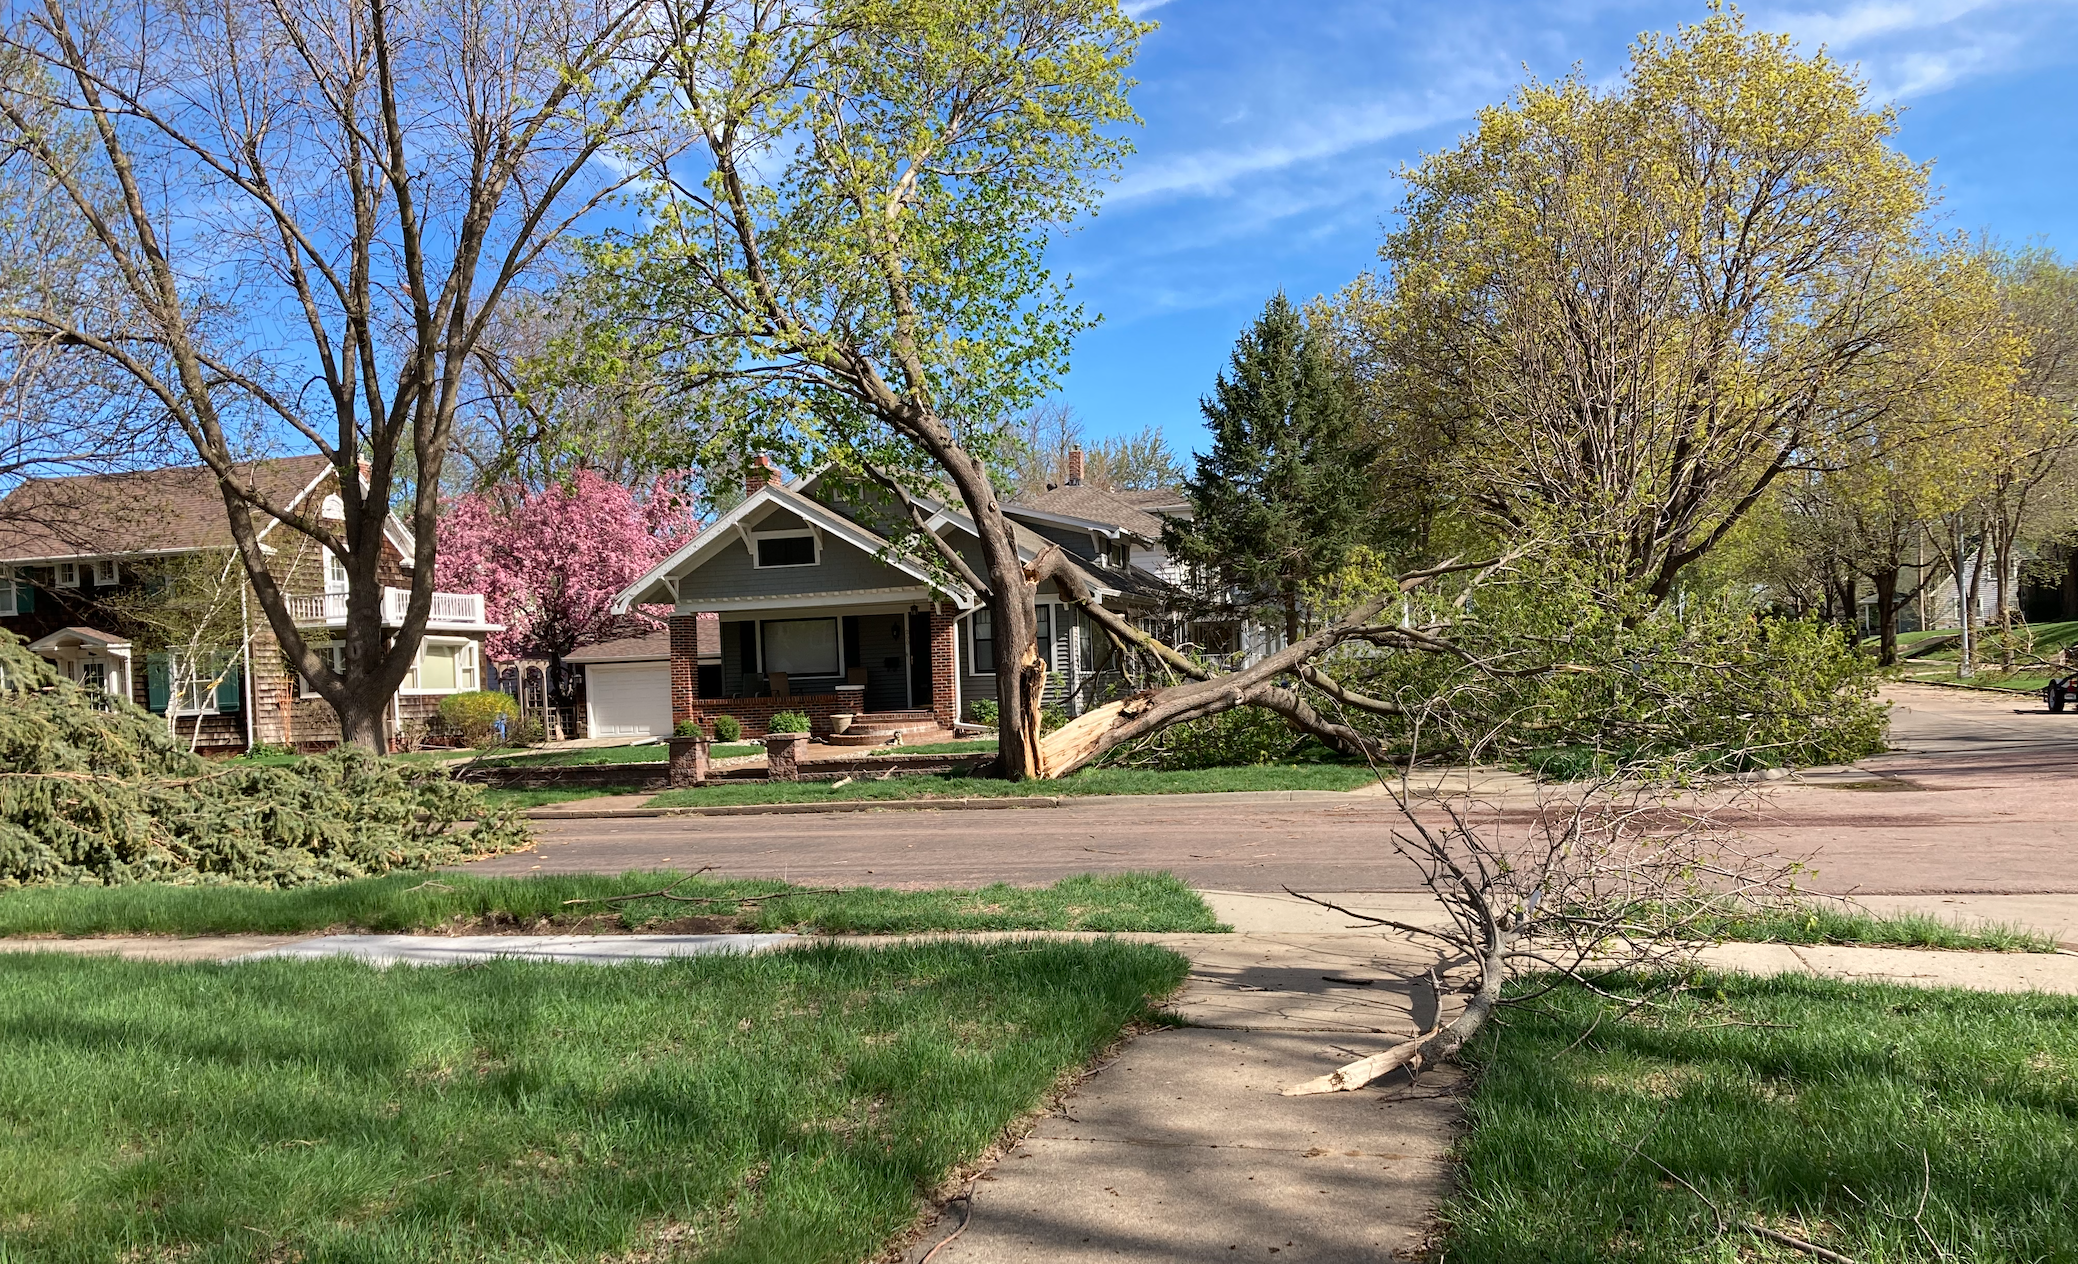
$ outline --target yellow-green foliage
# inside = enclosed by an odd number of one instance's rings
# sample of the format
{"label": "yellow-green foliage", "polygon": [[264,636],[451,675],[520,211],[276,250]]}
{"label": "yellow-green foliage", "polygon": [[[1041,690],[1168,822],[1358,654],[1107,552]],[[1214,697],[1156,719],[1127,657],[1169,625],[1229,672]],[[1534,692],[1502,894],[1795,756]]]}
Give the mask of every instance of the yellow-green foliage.
{"label": "yellow-green foliage", "polygon": [[517,817],[484,811],[480,790],[454,781],[438,768],[409,767],[353,749],[280,767],[211,764],[179,747],[161,720],[127,702],[91,693],[62,678],[11,634],[0,635],[0,885],[153,881],[294,886],[433,866],[524,845],[528,827]]}
{"label": "yellow-green foliage", "polygon": [[510,695],[493,691],[477,691],[450,695],[442,700],[439,707],[439,719],[467,745],[480,748],[491,745],[496,739],[496,721],[501,716],[506,719],[509,731],[518,721],[519,713],[517,703]]}

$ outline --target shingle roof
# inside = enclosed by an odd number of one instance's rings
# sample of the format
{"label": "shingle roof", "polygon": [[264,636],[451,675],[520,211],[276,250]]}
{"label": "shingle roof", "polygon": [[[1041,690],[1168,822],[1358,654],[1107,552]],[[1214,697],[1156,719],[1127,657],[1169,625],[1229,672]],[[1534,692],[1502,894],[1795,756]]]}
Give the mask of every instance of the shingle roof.
{"label": "shingle roof", "polygon": [[[617,639],[579,648],[563,658],[566,663],[602,663],[669,659],[671,655],[670,636],[666,629],[640,635]],[[722,652],[719,616],[705,611],[696,622],[696,648],[699,658],[718,658]]]}
{"label": "shingle roof", "polygon": [[1086,484],[1061,486],[1035,496],[1021,498],[1006,507],[1010,512],[1023,508],[1093,521],[1122,530],[1149,540],[1160,539],[1164,522],[1150,510],[1180,508],[1186,503],[1180,493],[1169,491],[1110,491]]}
{"label": "shingle roof", "polygon": [[[132,472],[29,480],[0,501],[0,562],[177,551],[230,546],[232,542],[217,478],[206,466],[192,466]],[[255,462],[238,467],[248,484],[277,505],[290,501],[332,466],[322,455],[312,455]]]}

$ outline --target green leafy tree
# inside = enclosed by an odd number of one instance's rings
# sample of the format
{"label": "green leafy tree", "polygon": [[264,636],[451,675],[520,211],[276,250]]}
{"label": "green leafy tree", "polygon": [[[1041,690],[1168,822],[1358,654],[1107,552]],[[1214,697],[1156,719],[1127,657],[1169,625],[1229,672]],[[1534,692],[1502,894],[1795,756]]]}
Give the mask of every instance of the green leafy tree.
{"label": "green leafy tree", "polygon": [[1172,520],[1165,531],[1165,547],[1207,577],[1202,598],[1208,604],[1281,620],[1287,645],[1300,640],[1307,588],[1342,566],[1367,526],[1370,498],[1365,472],[1371,460],[1358,432],[1355,396],[1326,336],[1313,332],[1305,316],[1280,292],[1236,344],[1228,371],[1218,374],[1212,395],[1200,401],[1213,441],[1184,485],[1194,513],[1189,521]]}

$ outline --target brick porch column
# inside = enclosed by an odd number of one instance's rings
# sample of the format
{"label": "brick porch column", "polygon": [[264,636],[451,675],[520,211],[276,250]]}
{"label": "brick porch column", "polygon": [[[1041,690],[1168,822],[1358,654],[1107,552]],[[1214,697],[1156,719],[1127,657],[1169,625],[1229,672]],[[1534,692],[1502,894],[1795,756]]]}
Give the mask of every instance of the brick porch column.
{"label": "brick porch column", "polygon": [[674,614],[669,617],[671,710],[674,730],[678,724],[693,718],[696,703],[698,674],[697,613]]}
{"label": "brick porch column", "polygon": [[955,706],[955,676],[958,660],[956,639],[957,629],[956,615],[934,612],[931,618],[930,643],[932,681],[932,712],[942,726],[949,730],[958,718]]}

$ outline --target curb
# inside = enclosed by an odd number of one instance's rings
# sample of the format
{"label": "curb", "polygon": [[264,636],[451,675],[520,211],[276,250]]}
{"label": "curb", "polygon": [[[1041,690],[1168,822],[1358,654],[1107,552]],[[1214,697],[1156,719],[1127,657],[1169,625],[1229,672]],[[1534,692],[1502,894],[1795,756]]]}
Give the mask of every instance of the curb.
{"label": "curb", "polygon": [[1078,803],[1191,805],[1240,801],[1309,803],[1351,802],[1348,791],[1289,790],[1283,791],[1194,792],[1171,794],[1045,796],[865,800],[673,807],[607,808],[561,812],[550,806],[527,811],[527,820],[636,819],[691,816],[727,816],[876,811],[968,811],[1066,807]]}
{"label": "curb", "polygon": [[831,813],[883,810],[933,810],[944,811],[1047,808],[1062,807],[1062,798],[1029,796],[1025,797],[891,800],[840,800],[836,801],[646,808],[599,809],[575,812],[557,812],[547,808],[527,812],[529,820],[637,819],[667,817],[730,816]]}

